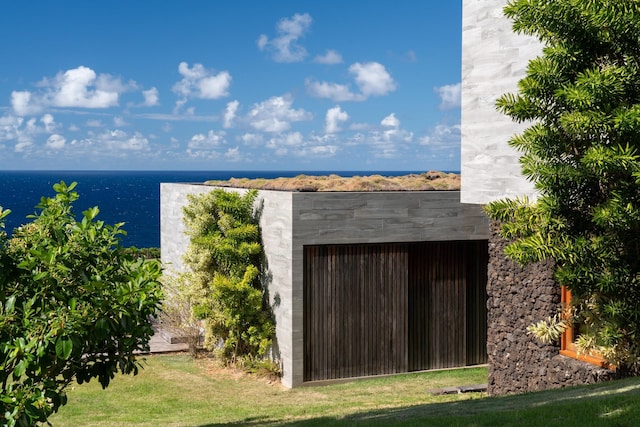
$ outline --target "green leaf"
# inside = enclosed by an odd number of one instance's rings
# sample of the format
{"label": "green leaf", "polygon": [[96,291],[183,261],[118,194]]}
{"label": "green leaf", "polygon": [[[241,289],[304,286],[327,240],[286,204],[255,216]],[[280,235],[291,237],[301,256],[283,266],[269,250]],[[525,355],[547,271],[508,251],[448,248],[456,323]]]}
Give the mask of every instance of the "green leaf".
{"label": "green leaf", "polygon": [[5,303],[5,314],[9,314],[14,312],[15,308],[16,295],[11,295],[7,300]]}
{"label": "green leaf", "polygon": [[46,271],[42,271],[34,276],[33,279],[35,281],[39,281],[47,277],[50,274]]}
{"label": "green leaf", "polygon": [[100,318],[96,321],[95,328],[95,333],[97,338],[99,339],[103,339],[108,335],[109,329],[109,323],[108,319],[103,317],[104,318]]}
{"label": "green leaf", "polygon": [[93,207],[82,212],[84,217],[85,218],[90,221],[94,219],[99,213],[99,209],[96,205],[95,207]]}
{"label": "green leaf", "polygon": [[22,377],[26,371],[26,363],[24,359],[18,362],[14,368],[13,373],[14,379],[18,379]]}
{"label": "green leaf", "polygon": [[56,354],[60,359],[67,360],[70,356],[73,349],[73,343],[70,337],[66,336],[61,336],[57,338],[55,346]]}

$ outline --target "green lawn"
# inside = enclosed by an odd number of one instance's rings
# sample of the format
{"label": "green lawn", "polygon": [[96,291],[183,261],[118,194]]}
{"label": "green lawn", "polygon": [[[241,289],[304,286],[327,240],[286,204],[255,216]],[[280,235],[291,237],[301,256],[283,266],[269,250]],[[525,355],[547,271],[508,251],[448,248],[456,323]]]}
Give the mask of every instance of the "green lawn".
{"label": "green lawn", "polygon": [[287,390],[276,384],[218,369],[206,360],[191,361],[186,355],[148,357],[146,368],[136,377],[118,376],[105,391],[94,382],[69,389],[69,404],[51,419],[53,426],[252,426],[379,425],[452,426],[613,426],[640,425],[640,378],[591,386],[517,396],[489,398],[479,393],[456,395],[432,396],[426,390],[447,386],[486,383],[486,369],[481,368],[413,374],[365,380],[325,386],[312,386]]}

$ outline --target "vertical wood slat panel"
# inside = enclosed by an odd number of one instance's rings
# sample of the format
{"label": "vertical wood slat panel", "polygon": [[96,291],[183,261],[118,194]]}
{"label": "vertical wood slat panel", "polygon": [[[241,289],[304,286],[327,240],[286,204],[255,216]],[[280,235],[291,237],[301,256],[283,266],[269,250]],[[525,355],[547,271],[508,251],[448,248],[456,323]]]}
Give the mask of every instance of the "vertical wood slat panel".
{"label": "vertical wood slat panel", "polygon": [[470,241],[468,242],[431,242],[415,244],[411,251],[409,287],[410,301],[409,316],[410,340],[409,345],[410,371],[433,369],[486,363],[486,272],[488,259],[486,241]]}
{"label": "vertical wood slat panel", "polygon": [[[305,381],[405,372],[406,322],[404,312],[406,303],[407,261],[406,252],[400,245],[339,245],[305,247],[305,312],[303,316],[305,336]],[[317,358],[313,353],[322,354]]]}
{"label": "vertical wood slat panel", "polygon": [[[487,335],[487,309],[486,304],[487,298],[486,287],[487,279],[488,247],[486,243],[482,241],[477,241],[469,245],[468,251],[472,253],[467,257],[474,266],[467,271],[467,277],[469,293],[467,297],[468,305],[467,329],[469,331],[467,342],[467,364],[470,365],[486,363],[487,357],[486,343]],[[476,301],[482,301],[486,303],[480,304]]]}
{"label": "vertical wood slat panel", "polygon": [[308,381],[384,374],[486,363],[486,241],[473,242],[428,242],[416,244],[380,244],[307,246],[304,253],[304,380]]}

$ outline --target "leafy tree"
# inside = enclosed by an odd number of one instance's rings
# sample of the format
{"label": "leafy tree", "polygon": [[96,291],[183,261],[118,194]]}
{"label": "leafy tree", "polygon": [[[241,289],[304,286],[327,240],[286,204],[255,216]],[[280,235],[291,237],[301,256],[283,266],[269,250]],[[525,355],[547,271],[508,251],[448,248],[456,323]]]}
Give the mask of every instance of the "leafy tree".
{"label": "leafy tree", "polygon": [[533,123],[523,132],[512,137],[508,143],[522,153],[521,162],[523,174],[534,183],[539,195],[535,203],[524,198],[498,201],[487,206],[491,218],[504,222],[501,231],[504,238],[512,240],[506,250],[507,255],[522,263],[548,259],[555,260],[557,282],[570,288],[575,304],[571,309],[576,320],[587,325],[587,332],[582,335],[579,343],[584,350],[596,349],[623,371],[637,370],[640,352],[640,2],[633,0],[513,0],[503,10],[513,21],[514,32],[537,36],[544,46],[543,54],[529,63],[525,77],[519,82],[517,94],[505,94],[497,102],[497,108],[517,121]]}
{"label": "leafy tree", "polygon": [[[84,211],[82,220],[75,221],[71,204],[78,198],[74,183],[68,186],[62,182],[54,185],[55,197],[42,199],[31,222],[15,230],[10,240],[3,231],[0,235],[0,379],[2,386],[0,397],[0,416],[4,425],[27,426],[46,421],[49,415],[66,403],[65,389],[73,380],[82,383],[96,378],[105,388],[117,372],[137,374],[139,367],[136,352],[148,350],[152,332],[151,317],[156,314],[162,295],[158,279],[161,272],[159,262],[135,259],[119,246],[119,235],[124,234],[120,224],[109,226],[96,219],[98,207]],[[9,213],[0,209],[0,221]]]}
{"label": "leafy tree", "polygon": [[191,281],[194,314],[205,322],[205,345],[212,350],[222,343],[221,354],[225,360],[235,362],[240,357],[256,358],[264,356],[270,345],[275,331],[266,296],[262,289],[260,272],[262,249],[258,219],[254,209],[254,203],[258,193],[254,190],[247,191],[244,195],[217,189],[209,193],[188,196],[189,203],[184,209],[184,220],[191,243],[184,260],[191,270],[188,274]]}

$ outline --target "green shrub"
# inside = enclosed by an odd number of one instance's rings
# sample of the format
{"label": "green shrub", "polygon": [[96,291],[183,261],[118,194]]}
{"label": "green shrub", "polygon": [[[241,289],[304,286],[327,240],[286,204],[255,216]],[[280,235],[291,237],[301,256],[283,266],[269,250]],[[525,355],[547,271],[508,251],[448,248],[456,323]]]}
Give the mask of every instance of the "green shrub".
{"label": "green shrub", "polygon": [[271,344],[275,329],[267,299],[261,285],[261,264],[262,246],[260,240],[259,219],[254,210],[254,202],[258,193],[253,189],[243,194],[217,189],[207,194],[188,195],[189,203],[184,209],[184,220],[191,243],[184,260],[191,270],[191,291],[194,296],[193,310],[197,317],[205,321],[205,345],[210,349],[217,349],[224,360],[234,362],[241,356],[260,357],[264,356]]}
{"label": "green shrub", "polygon": [[[97,207],[86,210],[81,221],[75,221],[71,205],[78,197],[74,183],[68,186],[62,182],[54,185],[55,197],[42,199],[31,222],[15,230],[10,240],[3,231],[0,235],[0,379],[2,383],[0,398],[0,416],[5,425],[29,426],[47,420],[48,416],[66,403],[65,389],[73,380],[82,383],[96,378],[105,388],[117,372],[137,374],[139,365],[135,352],[149,350],[149,341],[152,334],[151,317],[156,314],[162,295],[158,280],[161,271],[159,262],[135,259],[119,245],[119,235],[124,233],[119,224],[109,226],[95,219],[99,211]],[[0,210],[0,222],[9,212]]]}
{"label": "green shrub", "polygon": [[129,254],[135,258],[151,259],[159,260],[161,256],[160,248],[154,247],[143,248],[139,248],[132,246],[125,248],[125,253]]}
{"label": "green shrub", "polygon": [[505,94],[497,100],[497,108],[517,122],[527,122],[530,126],[510,139],[509,145],[521,152],[522,174],[534,183],[539,195],[535,202],[522,199],[494,201],[487,209],[491,217],[502,222],[501,235],[511,241],[504,252],[522,264],[548,259],[556,263],[555,279],[571,291],[573,322],[587,326],[578,341],[583,351],[597,350],[621,372],[640,372],[640,84],[640,3],[635,1],[573,0],[511,0],[504,9],[506,16],[512,19],[514,31],[538,38],[545,45],[542,54],[529,62],[525,77],[519,81],[517,93]]}

